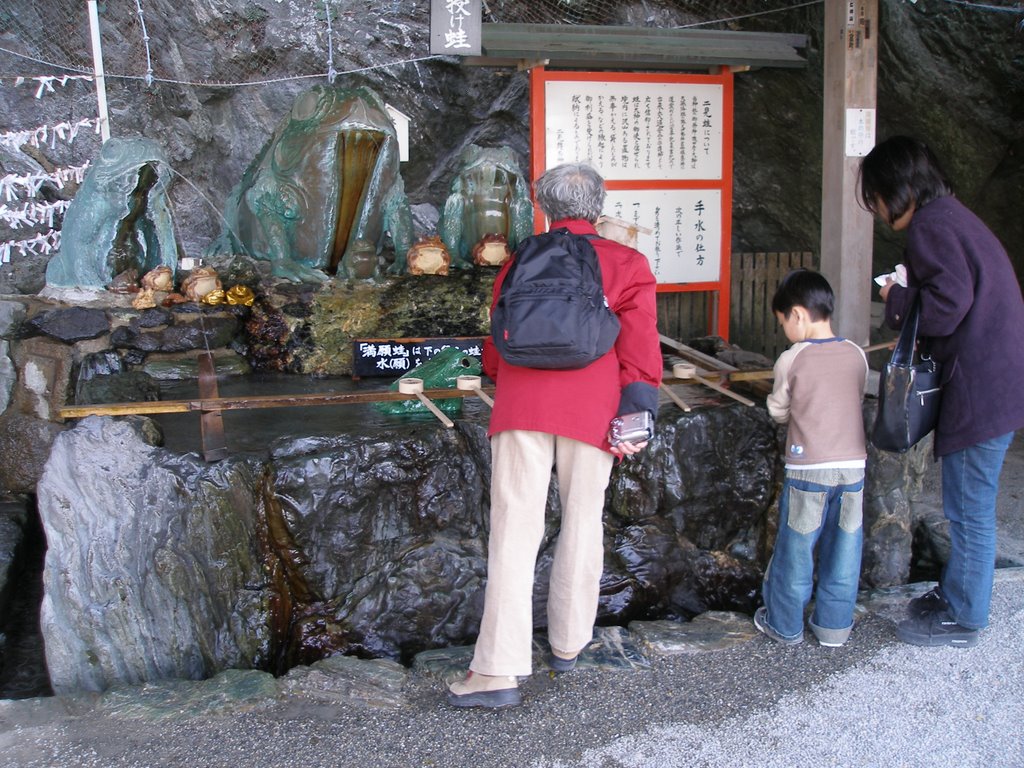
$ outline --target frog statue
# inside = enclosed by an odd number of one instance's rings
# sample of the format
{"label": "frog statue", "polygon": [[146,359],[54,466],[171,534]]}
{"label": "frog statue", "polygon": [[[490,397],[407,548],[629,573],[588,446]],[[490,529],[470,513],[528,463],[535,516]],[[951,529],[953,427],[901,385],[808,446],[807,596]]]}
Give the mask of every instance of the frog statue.
{"label": "frog statue", "polygon": [[[240,251],[270,262],[273,275],[297,282],[322,282],[332,275],[346,278],[367,277],[366,258],[367,244],[379,258],[388,232],[391,236],[396,256],[389,270],[397,274],[405,271],[405,256],[413,240],[412,218],[401,175],[397,134],[380,96],[368,87],[344,88],[318,84],[299,95],[266,144],[250,164],[225,205],[226,230],[211,247],[210,255]],[[379,277],[379,268],[374,264],[369,276]]]}
{"label": "frog statue", "polygon": [[533,208],[524,174],[520,170],[513,150],[509,147],[491,148],[469,145],[460,156],[460,171],[451,184],[450,191],[438,227],[441,238],[449,252],[454,268],[469,268],[472,264],[470,255],[476,245],[489,235],[504,235],[510,250],[514,250],[520,241],[533,233]]}
{"label": "frog statue", "polygon": [[[403,376],[422,379],[425,389],[455,388],[457,378],[464,375],[471,376],[479,376],[482,368],[480,359],[463,351],[456,347],[446,347],[438,352],[432,357]],[[417,414],[429,414],[429,409],[417,399],[374,402],[375,409],[388,415]],[[444,413],[450,416],[458,416],[461,412],[463,397],[434,399],[434,404]],[[389,387],[389,391],[398,391],[399,385],[397,380]]]}
{"label": "frog statue", "polygon": [[47,263],[46,287],[99,289],[112,284],[119,275],[132,274],[135,278],[160,266],[168,268],[172,279],[178,263],[178,252],[167,195],[172,172],[165,154],[156,142],[145,138],[111,138],[103,144],[66,212],[62,228],[60,252]]}

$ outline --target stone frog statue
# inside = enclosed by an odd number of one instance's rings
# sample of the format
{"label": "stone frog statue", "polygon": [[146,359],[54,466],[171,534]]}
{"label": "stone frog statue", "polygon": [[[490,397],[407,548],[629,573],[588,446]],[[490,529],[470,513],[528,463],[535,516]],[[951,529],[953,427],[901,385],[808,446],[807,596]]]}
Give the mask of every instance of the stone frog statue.
{"label": "stone frog statue", "polygon": [[[425,389],[455,388],[457,377],[465,375],[480,376],[482,368],[480,359],[455,347],[446,347],[427,361],[408,372],[403,378],[410,377],[422,379]],[[374,403],[374,407],[380,412],[391,415],[429,414],[429,410],[417,398],[408,400],[388,401]],[[461,413],[463,397],[439,398],[433,402],[442,412],[450,416],[456,416]],[[398,380],[389,387],[389,391],[398,391]]]}
{"label": "stone frog statue", "polygon": [[368,270],[365,265],[367,245],[380,257],[389,233],[397,256],[389,271],[397,274],[405,271],[405,256],[413,241],[412,218],[401,175],[397,134],[380,96],[368,87],[344,88],[319,84],[299,95],[268,141],[249,166],[227,200],[225,208],[226,230],[210,249],[209,255],[241,251],[270,262],[273,275],[297,282],[323,282],[331,275],[342,277],[379,277],[379,269]]}
{"label": "stone frog statue", "polygon": [[460,156],[460,171],[453,181],[438,226],[440,236],[450,254],[453,266],[464,269],[473,265],[470,256],[476,245],[489,235],[503,235],[511,251],[533,231],[533,209],[528,186],[511,147],[487,148],[471,144]]}
{"label": "stone frog statue", "polygon": [[47,288],[103,288],[113,283],[116,276],[133,271],[136,277],[159,267],[168,268],[172,281],[178,262],[178,251],[167,194],[172,172],[164,152],[156,142],[145,138],[112,138],[105,142],[66,212],[63,224],[60,251],[48,263],[46,273]]}

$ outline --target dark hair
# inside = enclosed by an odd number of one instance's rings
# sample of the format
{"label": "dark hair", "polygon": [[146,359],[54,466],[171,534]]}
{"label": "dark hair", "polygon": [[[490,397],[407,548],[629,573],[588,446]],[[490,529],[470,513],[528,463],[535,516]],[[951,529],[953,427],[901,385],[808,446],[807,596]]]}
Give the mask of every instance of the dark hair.
{"label": "dark hair", "polygon": [[795,306],[804,307],[808,312],[812,321],[819,321],[831,318],[834,307],[834,293],[829,283],[820,273],[805,269],[796,269],[787,274],[780,283],[772,300],[772,313],[780,313],[787,319]]}
{"label": "dark hair", "polygon": [[924,142],[905,136],[894,136],[875,146],[861,162],[859,172],[860,199],[864,207],[873,214],[879,214],[878,203],[883,203],[888,212],[890,225],[906,213],[912,205],[918,209],[935,199],[952,194],[951,186],[936,157]]}

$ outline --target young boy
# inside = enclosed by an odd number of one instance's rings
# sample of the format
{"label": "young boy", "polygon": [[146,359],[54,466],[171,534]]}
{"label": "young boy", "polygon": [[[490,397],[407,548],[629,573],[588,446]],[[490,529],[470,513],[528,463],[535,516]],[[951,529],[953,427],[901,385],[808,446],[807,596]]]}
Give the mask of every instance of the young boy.
{"label": "young boy", "polygon": [[[803,641],[804,611],[814,592],[815,606],[809,625],[821,646],[841,647],[851,632],[859,579],[862,544],[862,507],[866,453],[862,401],[868,372],[867,357],[857,344],[835,336],[830,322],[835,298],[828,281],[817,273],[802,268],[785,276],[772,301],[773,311],[792,346],[780,356],[774,368],[774,388],[766,403],[770,414],[777,422],[788,424],[785,451],[785,476],[781,493],[779,531],[763,585],[764,605],[753,615],[756,628],[777,642],[792,645]],[[817,549],[817,588],[813,584]]]}

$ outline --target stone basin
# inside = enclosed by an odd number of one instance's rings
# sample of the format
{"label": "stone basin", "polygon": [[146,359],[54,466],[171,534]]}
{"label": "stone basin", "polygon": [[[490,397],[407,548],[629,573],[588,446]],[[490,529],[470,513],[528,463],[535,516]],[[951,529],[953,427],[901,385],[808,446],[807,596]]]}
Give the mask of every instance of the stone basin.
{"label": "stone basin", "polygon": [[[167,677],[198,678],[229,668],[258,668],[278,672],[337,653],[407,662],[425,649],[472,643],[478,628],[486,569],[489,454],[486,405],[471,396],[451,430],[432,417],[388,417],[365,405],[268,409],[224,414],[230,456],[218,462],[204,462],[198,453],[198,414],[161,415],[159,432],[147,417],[87,417],[57,437],[38,486],[40,511],[48,541],[42,623],[54,690],[94,689]],[[617,465],[606,500],[606,557],[598,622],[622,626],[634,619],[688,617],[710,610],[753,611],[763,568],[763,547],[777,480],[777,432],[763,409],[688,393],[693,413],[662,405],[656,440],[645,454]],[[546,578],[559,521],[557,489],[551,487],[547,533],[539,554],[535,612],[536,628],[543,631]],[[338,382],[312,379],[301,383],[334,392]],[[261,382],[272,390],[294,380]]]}

